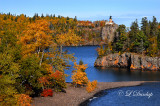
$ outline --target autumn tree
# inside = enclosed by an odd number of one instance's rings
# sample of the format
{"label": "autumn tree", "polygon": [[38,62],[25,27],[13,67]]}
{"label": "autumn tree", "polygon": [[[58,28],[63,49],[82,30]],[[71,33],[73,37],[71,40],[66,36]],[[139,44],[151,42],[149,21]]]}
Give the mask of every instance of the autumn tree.
{"label": "autumn tree", "polygon": [[17,101],[15,96],[18,92],[16,88],[16,81],[19,76],[19,72],[20,68],[19,61],[21,56],[20,55],[20,49],[16,42],[17,41],[16,36],[13,35],[12,31],[9,30],[12,27],[8,27],[9,28],[7,31],[7,27],[5,27],[5,30],[1,30],[3,31],[3,35],[1,32],[0,37],[1,41],[0,42],[0,105],[4,106],[5,105],[16,105]]}
{"label": "autumn tree", "polygon": [[93,80],[95,81],[90,82],[92,81],[88,81],[86,88],[87,92],[89,93],[93,91],[97,88],[97,80]]}
{"label": "autumn tree", "polygon": [[6,48],[8,49],[4,51],[6,52],[0,53],[0,105],[12,105],[16,104],[16,100],[15,95],[17,94],[17,90],[15,89],[16,79],[19,75],[18,76],[19,69],[20,67],[18,63],[14,62],[15,60],[13,56],[15,56],[11,53],[13,53],[13,49]]}
{"label": "autumn tree", "polygon": [[85,71],[86,67],[87,69],[87,64],[77,65],[75,61],[74,65],[74,69],[76,70],[73,70],[73,74],[72,77],[73,83],[75,86],[79,86],[86,85],[88,83],[88,79],[86,74]]}
{"label": "autumn tree", "polygon": [[20,39],[19,43],[22,44],[22,51],[24,52],[22,52],[24,56],[30,54],[35,53],[40,59],[39,65],[41,66],[42,61],[44,56],[45,50],[46,49],[53,43],[51,34],[51,30],[49,28],[49,23],[47,21],[43,20],[40,20],[36,21],[36,23],[33,23],[27,26],[29,27],[23,32],[24,34],[24,36],[20,37]]}
{"label": "autumn tree", "polygon": [[62,55],[62,47],[65,46],[72,46],[70,45],[74,46],[77,46],[78,45],[80,41],[82,41],[81,37],[76,35],[73,31],[74,30],[70,30],[66,33],[64,33],[56,35],[56,41],[57,43],[60,47],[60,52]]}

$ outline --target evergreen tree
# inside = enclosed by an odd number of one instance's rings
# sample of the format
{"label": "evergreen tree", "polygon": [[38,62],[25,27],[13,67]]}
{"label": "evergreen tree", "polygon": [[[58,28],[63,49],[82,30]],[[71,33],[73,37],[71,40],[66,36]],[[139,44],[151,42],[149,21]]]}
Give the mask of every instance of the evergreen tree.
{"label": "evergreen tree", "polygon": [[160,49],[160,23],[158,29],[159,27],[158,32],[159,30],[158,34],[157,41],[158,45],[157,43],[159,51]]}
{"label": "evergreen tree", "polygon": [[61,18],[60,14],[59,16],[58,14],[58,18]]}
{"label": "evergreen tree", "polygon": [[150,33],[151,37],[154,37],[158,35],[158,24],[157,20],[155,16],[153,16],[153,21],[151,23],[150,29],[151,27]]}
{"label": "evergreen tree", "polygon": [[148,22],[147,17],[143,17],[145,18],[142,18],[141,25],[142,23],[141,29],[146,36],[149,37],[150,33],[150,26]]}
{"label": "evergreen tree", "polygon": [[139,28],[137,18],[136,21],[133,22],[130,28],[131,29],[129,33],[129,38],[130,48],[131,52],[136,52],[136,49],[132,46],[135,46],[135,41],[136,37],[139,32]]}
{"label": "evergreen tree", "polygon": [[133,44],[133,48],[134,52],[138,53],[142,53],[147,47],[148,49],[148,43],[147,38],[144,34],[143,31],[139,31],[135,37]]}
{"label": "evergreen tree", "polygon": [[156,56],[158,53],[158,45],[159,47],[158,43],[159,45],[158,38],[159,38],[158,33],[159,33],[158,28],[158,23],[156,17],[153,16],[153,19],[151,23],[150,21],[150,35],[148,39],[149,41],[149,47],[147,51],[149,56]]}
{"label": "evergreen tree", "polygon": [[55,17],[55,14],[52,16]]}
{"label": "evergreen tree", "polygon": [[44,16],[42,12],[41,18],[45,17]]}
{"label": "evergreen tree", "polygon": [[76,23],[77,19],[77,16],[75,16],[74,20]]}
{"label": "evergreen tree", "polygon": [[126,43],[127,40],[126,31],[126,26],[124,25],[119,25],[119,28],[117,30],[119,37],[118,35],[118,39],[116,39],[115,44],[115,45],[114,49],[119,52],[120,50],[121,52],[124,51],[126,48],[127,41]]}

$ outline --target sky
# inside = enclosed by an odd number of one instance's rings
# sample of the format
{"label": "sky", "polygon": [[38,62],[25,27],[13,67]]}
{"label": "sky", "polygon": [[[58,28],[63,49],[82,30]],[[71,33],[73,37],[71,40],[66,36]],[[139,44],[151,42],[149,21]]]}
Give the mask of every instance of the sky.
{"label": "sky", "polygon": [[76,15],[78,20],[88,20],[92,21],[99,20],[108,20],[110,15],[112,16],[114,22],[118,24],[125,24],[128,28],[131,24],[131,23],[137,19],[140,24],[142,17],[147,17],[151,21],[153,16],[156,16],[157,20],[160,21],[160,0],[0,0],[0,13],[6,13],[11,12],[9,13],[18,15],[23,13],[27,15],[28,16],[33,16],[37,12],[40,16],[43,12],[44,16],[46,14],[55,14],[56,16],[60,15],[65,17],[70,16],[68,17],[74,18]]}

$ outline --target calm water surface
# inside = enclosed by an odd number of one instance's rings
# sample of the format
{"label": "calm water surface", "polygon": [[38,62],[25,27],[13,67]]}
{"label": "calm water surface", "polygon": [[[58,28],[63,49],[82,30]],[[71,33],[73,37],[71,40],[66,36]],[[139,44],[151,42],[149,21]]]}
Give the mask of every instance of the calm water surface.
{"label": "calm water surface", "polygon": [[[87,76],[91,81],[93,80],[97,80],[99,82],[109,82],[126,81],[160,81],[160,72],[155,72],[147,71],[143,72],[136,70],[132,71],[127,71],[127,69],[117,69],[119,68],[111,69],[106,69],[98,68],[94,67],[94,63],[97,57],[97,55],[96,48],[99,46],[82,46],[78,47],[64,47],[63,50],[67,50],[69,53],[73,53],[76,55],[73,55],[77,58],[77,62],[78,62],[82,59],[84,63],[84,64],[88,64],[88,68],[86,70]],[[64,72],[70,76],[66,78],[66,82],[71,82],[71,71],[74,69],[71,68],[71,69]],[[74,64],[72,63],[71,63],[72,65]]]}
{"label": "calm water surface", "polygon": [[88,103],[88,106],[160,106],[160,99],[159,101],[160,95],[160,82],[156,82],[154,83],[144,83],[143,85],[139,86],[129,87],[125,87],[113,89],[107,90],[104,91],[104,95],[100,97],[93,99]]}

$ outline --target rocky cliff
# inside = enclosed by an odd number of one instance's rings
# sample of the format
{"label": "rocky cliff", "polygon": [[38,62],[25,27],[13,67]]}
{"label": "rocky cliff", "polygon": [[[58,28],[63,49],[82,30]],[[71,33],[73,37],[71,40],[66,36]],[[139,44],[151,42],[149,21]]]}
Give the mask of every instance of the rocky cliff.
{"label": "rocky cliff", "polygon": [[107,24],[109,25],[105,25],[102,30],[102,36],[101,34],[102,40],[106,40],[106,38],[108,42],[109,42],[113,41],[114,37],[119,35],[118,34],[116,31],[118,27],[118,25],[116,24]]}
{"label": "rocky cliff", "polygon": [[101,57],[96,59],[94,66],[97,67],[120,67],[132,69],[150,70],[157,71],[155,70],[160,70],[160,57],[155,57],[143,56],[138,54],[132,53],[124,53],[120,55],[117,53],[113,54],[109,54],[106,56]]}

